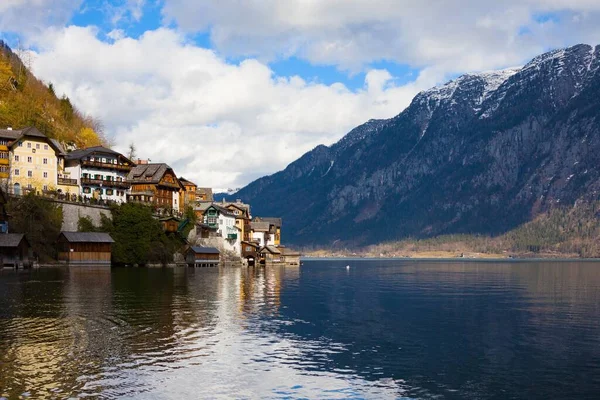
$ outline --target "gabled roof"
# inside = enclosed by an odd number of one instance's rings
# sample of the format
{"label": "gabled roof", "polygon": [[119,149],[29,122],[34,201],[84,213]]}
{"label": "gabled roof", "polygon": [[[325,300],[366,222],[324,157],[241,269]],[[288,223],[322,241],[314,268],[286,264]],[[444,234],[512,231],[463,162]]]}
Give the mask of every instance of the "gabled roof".
{"label": "gabled roof", "polygon": [[159,221],[163,222],[165,221],[174,220],[178,222],[182,221],[178,218],[174,216],[168,216],[166,217],[160,218]]}
{"label": "gabled roof", "polygon": [[147,183],[158,184],[163,177],[167,172],[167,171],[171,171],[177,182],[180,187],[183,188],[182,184],[180,183],[171,167],[165,163],[154,163],[150,164],[138,164],[128,173],[127,180],[132,183]]}
{"label": "gabled roof", "polygon": [[130,160],[120,153],[108,148],[100,146],[87,147],[89,148],[75,150],[67,154],[65,158],[67,160],[80,160],[89,156],[96,154],[102,154],[120,157],[126,160],[129,164],[134,165],[134,163]]}
{"label": "gabled roof", "polygon": [[6,234],[0,234],[0,247],[5,248],[15,248],[19,246],[22,240],[27,240],[24,238],[24,234],[16,233],[8,233]]}
{"label": "gabled roof", "polygon": [[281,254],[281,253],[277,247],[269,245],[268,246],[264,246],[258,251],[261,252],[266,251],[272,254]]}
{"label": "gabled roof", "polygon": [[179,181],[184,185],[191,186],[195,186],[197,185],[193,182],[188,180],[183,177],[178,177]]}
{"label": "gabled roof", "polygon": [[35,137],[43,139],[51,146],[56,153],[61,153],[65,151],[59,145],[58,148],[56,143],[34,127],[27,127],[20,130],[10,130],[4,129],[0,130],[0,137],[9,139],[13,141],[10,147],[14,147],[22,138],[27,137]]}
{"label": "gabled roof", "polygon": [[256,232],[268,232],[270,228],[270,226],[268,222],[254,222],[254,221],[250,223],[250,229]]}
{"label": "gabled roof", "polygon": [[255,220],[258,222],[267,222],[272,225],[274,225],[278,227],[281,227],[282,225],[282,220],[281,218],[269,217],[255,217]]}
{"label": "gabled roof", "polygon": [[207,209],[212,205],[212,202],[208,201],[201,201],[203,202],[199,202],[195,203],[198,204],[194,207],[194,211],[200,211],[204,212]]}
{"label": "gabled roof", "polygon": [[58,140],[50,138],[51,143],[57,148],[60,156],[62,156],[66,155],[66,153],[64,149]]}
{"label": "gabled roof", "polygon": [[207,195],[208,199],[208,200],[212,201],[213,199],[213,195],[212,188],[198,187],[197,186],[196,193],[199,195],[203,194]]}
{"label": "gabled roof", "polygon": [[193,246],[189,248],[195,253],[198,254],[220,254],[219,250],[213,247],[212,247]]}
{"label": "gabled roof", "polygon": [[240,242],[244,245],[248,245],[254,247],[258,249],[260,246],[260,244],[255,242],[243,241]]}
{"label": "gabled roof", "polygon": [[74,232],[64,231],[60,234],[65,237],[69,243],[115,243],[108,233],[100,232]]}
{"label": "gabled roof", "polygon": [[211,208],[215,208],[220,214],[231,217],[235,218],[236,216],[230,210],[223,207],[214,203],[205,210],[207,210]]}

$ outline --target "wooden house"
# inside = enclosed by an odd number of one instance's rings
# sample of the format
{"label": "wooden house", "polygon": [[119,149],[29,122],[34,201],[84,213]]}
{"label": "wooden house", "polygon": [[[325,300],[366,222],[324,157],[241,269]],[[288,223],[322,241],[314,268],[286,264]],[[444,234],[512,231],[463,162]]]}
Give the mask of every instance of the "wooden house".
{"label": "wooden house", "polygon": [[212,188],[204,188],[198,187],[196,190],[196,201],[199,202],[213,202],[214,200],[213,195]]}
{"label": "wooden house", "polygon": [[138,164],[130,171],[127,177],[127,181],[131,184],[131,191],[128,197],[128,201],[139,202],[144,204],[153,205],[160,209],[181,211],[179,200],[179,194],[184,188],[171,167],[163,163],[145,164]]}
{"label": "wooden house", "polygon": [[281,262],[290,265],[300,265],[300,253],[284,246],[279,246],[278,249],[281,253]]}
{"label": "wooden house", "polygon": [[62,231],[58,239],[58,258],[59,262],[75,265],[110,265],[111,261],[111,251],[113,240],[108,233],[96,232],[70,232]]}
{"label": "wooden house", "polygon": [[186,263],[191,267],[215,267],[219,265],[220,259],[220,254],[219,250],[213,247],[208,247],[192,246],[186,251],[185,256]]}
{"label": "wooden house", "polygon": [[254,266],[258,257],[258,253],[260,246],[258,243],[246,241],[242,241],[241,244],[242,254],[242,258],[247,260],[249,266]]}
{"label": "wooden house", "polygon": [[264,246],[259,249],[258,252],[260,263],[267,265],[277,263],[281,263],[282,261],[281,259],[282,255],[281,251],[277,247],[270,245]]}
{"label": "wooden house", "polygon": [[0,235],[0,267],[7,265],[13,267],[26,266],[30,266],[33,260],[33,254],[29,243],[23,234],[15,233],[5,233]]}
{"label": "wooden house", "polygon": [[188,206],[193,206],[196,201],[196,195],[197,185],[194,183],[182,177],[178,178],[184,189],[180,193],[180,204],[183,209]]}
{"label": "wooden house", "polygon": [[178,218],[171,216],[167,216],[169,217],[164,217],[159,220],[162,226],[164,231],[168,233],[175,233],[177,232],[179,227],[180,221]]}

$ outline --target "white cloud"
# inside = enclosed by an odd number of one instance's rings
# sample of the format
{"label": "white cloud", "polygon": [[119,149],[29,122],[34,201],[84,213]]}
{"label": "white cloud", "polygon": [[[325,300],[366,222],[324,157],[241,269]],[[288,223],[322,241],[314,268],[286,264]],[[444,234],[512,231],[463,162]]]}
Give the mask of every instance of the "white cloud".
{"label": "white cloud", "polygon": [[254,59],[247,59],[237,64],[228,63],[210,50],[197,47],[172,30],[162,29],[147,32],[137,40],[115,36],[114,44],[98,40],[96,29],[72,27],[48,31],[38,43],[40,50],[34,57],[33,70],[42,79],[53,82],[58,93],[65,93],[84,111],[102,119],[109,133],[114,136],[118,150],[125,152],[129,143],[134,141],[140,156],[169,163],[177,173],[202,185],[223,188],[243,186],[251,179],[280,169],[308,150],[321,143],[331,143],[357,125],[371,118],[391,117],[402,110],[418,90],[429,87],[442,77],[438,74],[425,73],[413,83],[399,87],[394,85],[392,76],[386,70],[372,70],[367,75],[364,89],[353,92],[340,83],[328,85],[305,81],[297,76],[285,77],[275,76],[268,66]]}
{"label": "white cloud", "polygon": [[[406,1],[392,0],[248,0],[241,2],[237,0],[165,0],[163,14],[166,22],[175,22],[186,32],[209,31],[216,48],[228,55],[256,56],[265,59],[297,55],[315,63],[335,65],[354,71],[374,61],[384,59],[414,66],[432,66],[454,72],[491,69],[520,63],[550,47],[560,47],[580,42],[596,41],[600,19],[600,2],[596,0],[513,0],[499,1],[463,0]],[[555,13],[560,19],[560,24],[546,24],[535,18],[543,13]],[[588,23],[580,23],[583,17]]]}
{"label": "white cloud", "polygon": [[75,10],[79,8],[82,0],[0,0],[0,32],[14,32],[24,35],[39,34],[45,30],[48,26],[63,26],[70,18]]}

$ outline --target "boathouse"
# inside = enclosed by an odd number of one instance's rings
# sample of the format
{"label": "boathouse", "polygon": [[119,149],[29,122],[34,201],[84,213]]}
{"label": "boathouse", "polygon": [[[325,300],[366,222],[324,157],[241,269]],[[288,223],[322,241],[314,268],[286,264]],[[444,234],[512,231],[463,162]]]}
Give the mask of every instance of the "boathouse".
{"label": "boathouse", "polygon": [[4,233],[0,235],[0,267],[7,266],[17,267],[24,266],[29,266],[33,260],[31,247],[30,247],[29,243],[23,234],[15,233]]}
{"label": "boathouse", "polygon": [[254,242],[243,241],[241,242],[242,252],[242,258],[246,259],[248,263],[248,266],[254,266],[258,257],[258,253],[260,245]]}
{"label": "boathouse", "polygon": [[281,263],[281,257],[282,253],[277,247],[270,245],[266,246],[263,246],[258,252],[260,259],[260,263],[266,264]]}
{"label": "boathouse", "polygon": [[75,265],[110,265],[111,261],[111,249],[114,241],[108,233],[100,232],[72,232],[62,231],[58,239],[58,258],[59,262]]}
{"label": "boathouse", "polygon": [[214,267],[218,266],[220,259],[220,254],[219,250],[213,247],[208,247],[192,246],[187,250],[185,255],[186,263],[191,267]]}
{"label": "boathouse", "polygon": [[300,253],[296,251],[290,249],[284,246],[279,246],[278,249],[281,253],[281,262],[290,265],[299,265],[300,263]]}

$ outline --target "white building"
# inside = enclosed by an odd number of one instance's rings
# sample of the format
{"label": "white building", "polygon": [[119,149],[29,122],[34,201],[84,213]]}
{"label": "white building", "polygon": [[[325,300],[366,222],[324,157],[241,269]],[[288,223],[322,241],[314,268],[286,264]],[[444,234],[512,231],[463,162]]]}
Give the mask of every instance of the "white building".
{"label": "white building", "polygon": [[216,204],[212,204],[204,211],[204,223],[209,226],[217,229],[217,235],[222,238],[224,249],[240,254],[241,250],[241,231],[236,225],[236,216],[231,211]]}
{"label": "white building", "polygon": [[81,196],[88,198],[92,198],[110,200],[117,202],[125,202],[127,194],[130,188],[130,184],[126,180],[129,171],[134,167],[133,163],[121,154],[110,149],[100,146],[72,151],[65,156],[65,165],[64,169],[66,177],[77,180],[80,190]]}

